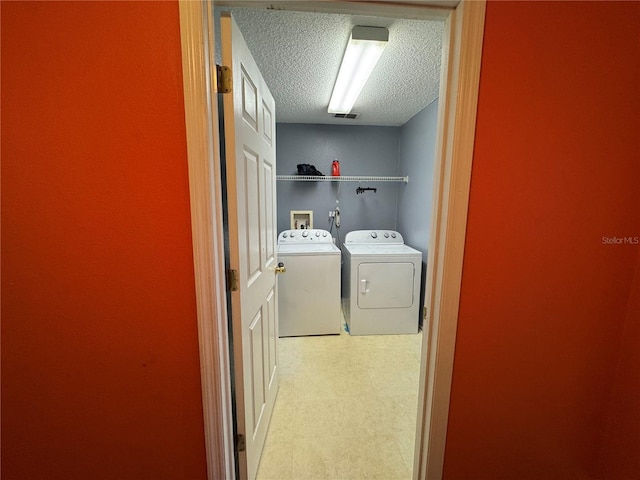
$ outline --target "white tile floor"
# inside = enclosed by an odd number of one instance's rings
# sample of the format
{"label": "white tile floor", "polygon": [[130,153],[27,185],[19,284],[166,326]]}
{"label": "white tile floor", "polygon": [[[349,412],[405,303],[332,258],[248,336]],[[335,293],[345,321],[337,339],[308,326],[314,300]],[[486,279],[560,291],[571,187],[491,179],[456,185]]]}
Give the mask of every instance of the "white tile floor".
{"label": "white tile floor", "polygon": [[351,336],[342,331],[342,335],[280,338],[280,388],[257,476],[258,480],[346,479],[351,480],[378,479],[391,480],[412,479],[414,441],[416,421],[418,383],[422,335],[395,335]]}

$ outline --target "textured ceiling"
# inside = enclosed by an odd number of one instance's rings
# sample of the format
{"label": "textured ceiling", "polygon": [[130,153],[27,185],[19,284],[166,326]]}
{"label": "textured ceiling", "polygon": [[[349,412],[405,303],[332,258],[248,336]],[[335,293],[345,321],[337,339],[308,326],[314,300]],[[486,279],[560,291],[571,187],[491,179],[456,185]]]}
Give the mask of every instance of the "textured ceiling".
{"label": "textured ceiling", "polygon": [[[437,98],[439,87],[443,23],[435,21],[366,17],[338,14],[240,8],[231,8],[232,13],[276,101],[276,117],[278,122],[291,123],[321,123],[400,126]],[[361,115],[355,120],[335,119],[326,111],[344,51],[352,28],[356,25],[383,26],[389,28],[389,42],[380,60],[352,110]]]}

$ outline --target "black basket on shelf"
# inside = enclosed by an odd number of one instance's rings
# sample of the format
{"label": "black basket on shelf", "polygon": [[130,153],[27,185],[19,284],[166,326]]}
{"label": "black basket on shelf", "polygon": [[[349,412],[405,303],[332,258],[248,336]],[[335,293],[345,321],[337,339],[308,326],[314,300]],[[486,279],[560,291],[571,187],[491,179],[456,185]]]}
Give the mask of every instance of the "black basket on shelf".
{"label": "black basket on shelf", "polygon": [[325,176],[320,172],[318,171],[314,165],[308,164],[297,164],[297,173],[298,175],[307,176]]}

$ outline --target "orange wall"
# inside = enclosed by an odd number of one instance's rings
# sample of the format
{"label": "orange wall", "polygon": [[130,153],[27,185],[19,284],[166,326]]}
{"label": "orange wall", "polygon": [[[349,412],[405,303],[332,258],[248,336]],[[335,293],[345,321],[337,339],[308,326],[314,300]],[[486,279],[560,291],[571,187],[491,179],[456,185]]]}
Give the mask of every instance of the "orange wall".
{"label": "orange wall", "polygon": [[[602,236],[640,236],[640,52],[637,29],[640,22],[639,2],[490,2],[487,7],[477,128],[450,413],[444,469],[444,479],[568,479],[597,478],[603,429],[628,447],[631,440],[605,418],[617,370],[621,372],[617,393],[637,391],[630,379],[634,355],[620,353],[625,320],[631,316],[629,298],[639,247],[635,245],[603,245]],[[621,414],[617,421],[637,419],[637,404]],[[608,452],[623,470],[635,460]],[[625,478],[606,471],[602,479]],[[627,328],[637,328],[637,323],[627,319]]]}
{"label": "orange wall", "polygon": [[640,475],[640,287],[640,252],[639,252],[626,321],[623,333],[622,345],[615,374],[613,387],[609,393],[605,426],[601,440],[602,452],[600,456],[599,472],[602,478],[614,478],[637,479]]}
{"label": "orange wall", "polygon": [[205,479],[205,461],[191,240],[178,11],[177,3],[85,2],[2,2],[2,479]]}

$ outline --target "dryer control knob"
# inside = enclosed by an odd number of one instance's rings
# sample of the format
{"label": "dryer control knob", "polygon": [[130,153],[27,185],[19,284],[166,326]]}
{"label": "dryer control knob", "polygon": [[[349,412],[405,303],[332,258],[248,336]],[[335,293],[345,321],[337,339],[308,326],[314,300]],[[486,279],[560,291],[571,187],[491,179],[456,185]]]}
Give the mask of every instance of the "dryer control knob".
{"label": "dryer control knob", "polygon": [[375,232],[371,232],[371,237],[373,238],[377,238],[377,233]]}
{"label": "dryer control knob", "polygon": [[387,232],[385,232],[384,235],[385,238],[389,238],[389,233]]}
{"label": "dryer control knob", "polygon": [[325,237],[327,236],[327,232],[323,232],[322,236]]}
{"label": "dryer control knob", "polygon": [[306,230],[302,232],[302,236],[306,238],[308,235],[308,230],[307,232]]}
{"label": "dryer control knob", "polygon": [[391,237],[394,238],[396,238],[396,233],[391,233]]}
{"label": "dryer control knob", "polygon": [[291,232],[290,237],[293,238],[294,238],[295,234],[294,232]]}
{"label": "dryer control knob", "polygon": [[316,231],[315,234],[316,237],[319,237],[320,236],[320,232],[318,231]]}

